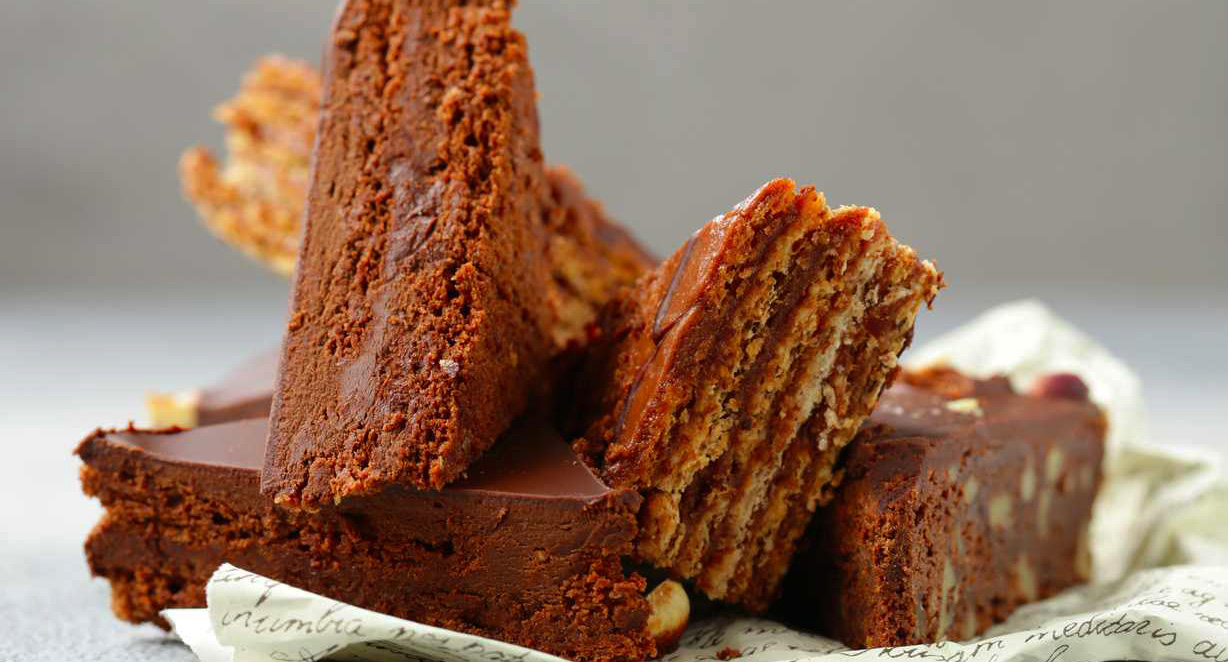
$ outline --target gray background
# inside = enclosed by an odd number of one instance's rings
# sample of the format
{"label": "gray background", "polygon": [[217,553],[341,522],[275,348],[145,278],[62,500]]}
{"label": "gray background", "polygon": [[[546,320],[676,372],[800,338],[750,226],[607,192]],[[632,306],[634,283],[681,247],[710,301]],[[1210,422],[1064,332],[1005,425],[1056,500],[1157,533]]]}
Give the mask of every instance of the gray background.
{"label": "gray background", "polygon": [[[831,3],[806,1],[600,2],[593,0],[527,0],[518,14],[537,71],[546,156],[574,167],[612,211],[662,253],[673,250],[693,228],[737,202],[770,177],[784,175],[821,188],[833,202],[876,205],[899,237],[939,260],[956,286],[1001,285],[1014,294],[1042,286],[1168,289],[1220,286],[1227,282],[1225,209],[1228,204],[1228,3],[1171,1]],[[202,235],[179,194],[174,165],[181,148],[194,143],[221,144],[208,110],[235,90],[239,74],[256,56],[275,50],[315,62],[333,9],[331,1],[90,2],[7,2],[0,11],[0,71],[4,87],[0,197],[4,200],[0,279],[9,288],[33,284],[138,283],[262,282],[262,274]]]}
{"label": "gray background", "polygon": [[[672,251],[689,232],[779,174],[818,186],[834,202],[878,206],[897,236],[938,261],[952,285],[918,324],[919,342],[994,303],[1024,296],[1041,297],[1135,366],[1144,375],[1157,440],[1220,449],[1228,421],[1228,293],[1228,2],[821,2],[524,0],[516,21],[531,40],[547,158],[574,167],[604,204],[662,255]],[[210,238],[180,197],[174,164],[182,148],[222,142],[208,109],[235,91],[239,75],[254,58],[273,50],[316,61],[333,2],[225,0],[207,3],[29,0],[0,3],[0,438],[8,468],[0,485],[0,660],[182,656],[153,632],[115,624],[106,614],[106,586],[87,581],[78,546],[99,510],[79,494],[71,448],[88,429],[139,418],[144,391],[204,384],[246,355],[277,342],[286,305],[286,284]]]}

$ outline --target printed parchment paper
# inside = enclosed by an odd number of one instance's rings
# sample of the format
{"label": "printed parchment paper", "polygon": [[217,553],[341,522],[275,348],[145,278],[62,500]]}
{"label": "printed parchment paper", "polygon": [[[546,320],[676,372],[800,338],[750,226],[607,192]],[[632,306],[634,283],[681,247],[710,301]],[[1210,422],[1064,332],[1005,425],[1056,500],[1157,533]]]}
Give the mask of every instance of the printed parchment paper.
{"label": "printed parchment paper", "polygon": [[[1183,660],[1228,662],[1228,486],[1214,457],[1191,451],[1148,445],[1140,381],[1127,367],[1086,336],[1033,301],[1001,306],[910,354],[910,366],[944,363],[974,375],[1006,374],[1022,390],[1038,377],[1056,370],[1077,373],[1088,382],[1093,400],[1106,409],[1111,425],[1105,484],[1095,510],[1092,536],[1095,583],[1023,608],[980,638],[966,642],[852,651],[836,642],[761,619],[727,616],[692,623],[678,650],[662,659],[666,662],[716,661],[718,652],[734,648],[746,662],[830,662],[849,658],[1003,662],[1008,661]],[[445,662],[556,662],[560,658],[509,644],[414,623],[341,603],[223,564],[207,585],[208,609],[174,609],[162,613],[203,662],[305,662],[324,659],[385,661],[426,660]]]}

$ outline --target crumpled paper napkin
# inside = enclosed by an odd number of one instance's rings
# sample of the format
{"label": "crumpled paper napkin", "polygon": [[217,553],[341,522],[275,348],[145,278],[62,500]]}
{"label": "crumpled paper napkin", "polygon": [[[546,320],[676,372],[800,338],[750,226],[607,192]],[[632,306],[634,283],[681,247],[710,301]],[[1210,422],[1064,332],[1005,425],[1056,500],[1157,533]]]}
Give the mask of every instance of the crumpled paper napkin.
{"label": "crumpled paper napkin", "polygon": [[[1093,583],[1021,609],[980,638],[964,642],[852,651],[839,643],[767,620],[728,615],[692,623],[677,650],[663,658],[664,662],[713,661],[726,648],[737,650],[745,662],[829,662],[850,658],[1052,662],[1063,660],[1204,660],[1228,662],[1228,506],[1228,484],[1215,457],[1203,452],[1149,444],[1141,384],[1134,373],[1105,349],[1037,302],[1025,301],[1000,306],[908,355],[912,368],[944,363],[974,376],[1008,375],[1018,389],[1027,389],[1036,378],[1052,372],[1073,372],[1088,382],[1092,399],[1106,410],[1110,427],[1105,479],[1092,522]],[[173,609],[162,612],[180,637],[205,662],[305,662],[328,659],[380,662],[423,660],[446,662],[556,662],[555,656],[514,645],[398,619],[319,596],[225,564],[209,580],[207,609]]]}

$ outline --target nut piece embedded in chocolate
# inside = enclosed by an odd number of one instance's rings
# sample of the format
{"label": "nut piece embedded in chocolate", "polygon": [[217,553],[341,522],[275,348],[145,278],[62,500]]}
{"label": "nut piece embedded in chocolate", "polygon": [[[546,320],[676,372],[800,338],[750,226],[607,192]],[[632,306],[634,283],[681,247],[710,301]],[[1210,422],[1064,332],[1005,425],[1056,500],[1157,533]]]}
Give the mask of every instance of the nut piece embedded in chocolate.
{"label": "nut piece embedded in chocolate", "polygon": [[151,426],[156,429],[177,428],[187,429],[197,426],[200,405],[202,397],[201,391],[196,388],[174,393],[147,393],[146,398],[146,409],[148,413]]}
{"label": "nut piece embedded in chocolate", "polygon": [[269,414],[278,364],[279,351],[269,350],[246,360],[228,373],[216,385],[169,394],[149,394],[146,399],[146,406],[153,428],[177,427],[188,428],[251,418],[267,418]]}
{"label": "nut piece embedded in chocolate", "polygon": [[1033,396],[1051,398],[1061,398],[1079,400],[1086,400],[1089,396],[1089,390],[1085,382],[1079,376],[1069,373],[1054,373],[1040,378],[1032,385],[1030,392]]}
{"label": "nut piece embedded in chocolate", "polygon": [[690,614],[690,601],[683,586],[674,580],[665,580],[647,595],[647,599],[650,609],[647,625],[648,632],[656,642],[658,654],[669,652],[677,646],[689,622]]}

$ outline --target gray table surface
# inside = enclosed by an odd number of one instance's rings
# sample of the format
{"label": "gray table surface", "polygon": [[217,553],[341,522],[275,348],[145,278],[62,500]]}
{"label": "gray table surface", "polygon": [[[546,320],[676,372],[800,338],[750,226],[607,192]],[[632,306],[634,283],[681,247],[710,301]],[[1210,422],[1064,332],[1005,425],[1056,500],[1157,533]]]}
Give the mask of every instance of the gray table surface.
{"label": "gray table surface", "polygon": [[[0,662],[12,660],[189,660],[190,652],[156,628],[124,625],[110,617],[106,583],[88,578],[80,542],[100,515],[100,507],[80,494],[72,448],[92,427],[124,424],[130,418],[141,419],[143,395],[149,389],[171,390],[210,382],[244,356],[276,344],[285,310],[284,294],[274,289],[222,296],[204,289],[198,292],[132,294],[88,291],[0,294],[0,443],[5,445],[4,481],[0,481],[0,524],[4,533],[0,551]],[[1228,423],[1228,349],[1228,304],[1199,301],[1142,305],[1133,297],[1081,301],[1060,296],[1053,300],[1058,311],[1101,339],[1143,373],[1152,411],[1152,428],[1157,442],[1193,444],[1220,453]],[[994,298],[967,293],[947,298],[919,324],[917,342],[964,321]]]}

